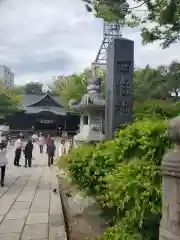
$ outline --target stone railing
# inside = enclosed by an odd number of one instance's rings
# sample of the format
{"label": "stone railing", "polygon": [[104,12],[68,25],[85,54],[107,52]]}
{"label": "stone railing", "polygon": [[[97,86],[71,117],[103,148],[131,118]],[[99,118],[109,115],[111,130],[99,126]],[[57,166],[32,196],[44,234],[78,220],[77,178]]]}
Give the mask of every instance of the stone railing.
{"label": "stone railing", "polygon": [[169,126],[169,136],[175,145],[174,149],[170,152],[165,155],[162,162],[162,217],[160,227],[159,240],[180,240],[180,115],[170,121]]}

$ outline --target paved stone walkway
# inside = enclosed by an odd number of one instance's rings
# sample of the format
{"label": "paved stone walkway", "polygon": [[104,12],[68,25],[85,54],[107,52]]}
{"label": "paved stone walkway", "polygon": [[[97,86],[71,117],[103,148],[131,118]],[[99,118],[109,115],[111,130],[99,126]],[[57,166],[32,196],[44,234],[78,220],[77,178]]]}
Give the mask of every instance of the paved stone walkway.
{"label": "paved stone walkway", "polygon": [[67,239],[65,231],[64,220],[60,198],[58,194],[53,193],[53,190],[57,185],[54,168],[47,167],[47,154],[41,155],[35,145],[34,156],[35,160],[33,160],[32,168],[24,168],[24,156],[21,157],[21,161],[22,167],[13,167],[13,156],[14,154],[12,149],[8,149],[8,158],[9,162],[5,179],[5,187],[0,189],[0,240],[65,240]]}

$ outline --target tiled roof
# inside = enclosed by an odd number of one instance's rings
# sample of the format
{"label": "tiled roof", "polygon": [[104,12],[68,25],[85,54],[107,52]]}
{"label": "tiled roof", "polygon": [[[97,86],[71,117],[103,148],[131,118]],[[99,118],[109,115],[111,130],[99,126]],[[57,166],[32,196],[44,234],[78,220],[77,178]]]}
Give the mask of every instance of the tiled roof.
{"label": "tiled roof", "polygon": [[[22,95],[22,104],[25,108],[26,107],[33,104],[34,103],[40,100],[44,95],[27,94],[26,94]],[[62,105],[60,101],[60,98],[57,96],[52,96],[55,101],[56,101],[61,105]]]}
{"label": "tiled roof", "polygon": [[51,96],[60,106],[61,107],[56,106],[52,106],[48,107],[44,106],[30,106],[34,104],[35,104],[40,101],[43,97],[47,95],[47,94],[42,95],[28,94],[24,94],[26,95],[22,95],[22,105],[25,112],[31,114],[35,114],[41,112],[49,111],[57,115],[66,115],[66,111],[62,106],[62,105],[58,96]]}
{"label": "tiled roof", "polygon": [[43,96],[39,95],[34,95],[29,94],[25,95],[22,95],[22,104],[24,108],[29,105],[30,105],[39,100],[41,100],[39,99]]}

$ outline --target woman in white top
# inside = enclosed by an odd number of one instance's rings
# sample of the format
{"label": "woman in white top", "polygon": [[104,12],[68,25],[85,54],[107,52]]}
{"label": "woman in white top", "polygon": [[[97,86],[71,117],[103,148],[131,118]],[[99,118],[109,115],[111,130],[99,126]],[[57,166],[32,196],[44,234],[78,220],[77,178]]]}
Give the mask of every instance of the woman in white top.
{"label": "woman in white top", "polygon": [[8,162],[7,163],[6,150],[7,144],[1,141],[0,144],[0,160],[1,176],[1,186],[4,187],[4,182],[5,174],[6,166]]}
{"label": "woman in white top", "polygon": [[40,153],[42,154],[43,153],[43,149],[45,144],[45,139],[43,135],[42,134],[41,132],[39,138],[39,143]]}
{"label": "woman in white top", "polygon": [[35,132],[32,136],[32,140],[33,142],[37,142],[38,140],[38,136]]}
{"label": "woman in white top", "polygon": [[20,160],[22,148],[22,142],[21,138],[18,137],[18,138],[15,143],[15,153],[14,162],[14,166],[20,166],[19,162]]}
{"label": "woman in white top", "polygon": [[65,153],[66,155],[65,141],[66,140],[62,140],[59,148],[59,155],[60,157],[64,155]]}

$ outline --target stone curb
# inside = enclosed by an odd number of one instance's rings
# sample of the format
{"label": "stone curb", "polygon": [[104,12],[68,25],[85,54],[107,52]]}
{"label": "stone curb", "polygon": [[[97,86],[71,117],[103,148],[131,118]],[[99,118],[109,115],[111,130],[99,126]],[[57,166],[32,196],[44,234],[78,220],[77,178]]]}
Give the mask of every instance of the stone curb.
{"label": "stone curb", "polygon": [[[53,168],[51,172],[53,181],[52,180],[51,191],[50,201],[49,224],[49,240],[67,240],[67,235],[66,231],[64,215],[62,207],[62,203],[59,191],[58,182],[57,171],[58,171],[56,166],[55,168]],[[56,192],[52,191],[56,188]]]}

